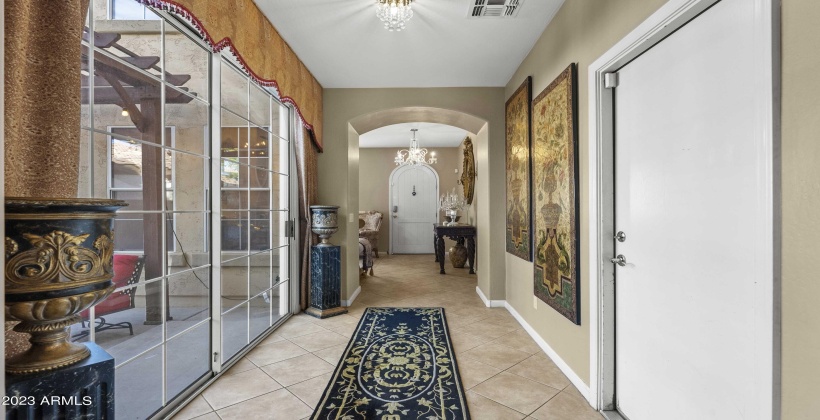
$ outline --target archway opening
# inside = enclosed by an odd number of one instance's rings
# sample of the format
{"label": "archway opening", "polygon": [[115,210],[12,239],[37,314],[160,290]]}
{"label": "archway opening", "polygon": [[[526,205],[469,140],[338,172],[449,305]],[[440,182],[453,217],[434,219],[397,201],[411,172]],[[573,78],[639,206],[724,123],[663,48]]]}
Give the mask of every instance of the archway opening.
{"label": "archway opening", "polygon": [[[360,149],[360,138],[375,130],[402,124],[437,124],[461,130],[464,136],[458,140],[459,145],[467,137],[471,137],[479,154],[486,153],[488,140],[488,121],[463,112],[433,107],[403,107],[382,110],[355,117],[348,122],[348,206],[351,218],[361,210],[365,211],[373,209],[360,206],[360,174],[367,163],[362,156],[369,154]],[[489,220],[488,204],[489,180],[476,178],[477,194],[472,204],[467,210],[462,212],[463,221],[475,225],[479,232],[476,256],[479,288],[487,293],[490,289],[489,268]],[[434,165],[443,180],[449,177],[451,185],[443,184],[440,189],[441,193],[451,190],[456,184],[461,171],[461,151],[457,144],[454,154],[456,164],[451,163],[445,168],[441,165]],[[346,254],[347,290],[353,291],[359,288],[358,255],[354,251]],[[346,234],[345,240],[349,250],[358,249],[358,230],[350,229]],[[390,159],[383,157],[379,165],[395,166]],[[389,174],[382,180],[386,191],[388,186]],[[407,141],[401,148],[408,148],[410,136],[408,129]],[[436,147],[438,158],[442,158],[441,149]],[[432,225],[429,233],[431,244],[433,238]],[[379,241],[388,244],[388,235]],[[385,219],[393,216],[389,211],[384,214]],[[356,297],[354,291],[348,299]],[[422,142],[421,147],[431,148]],[[380,245],[380,251],[384,251],[385,246]],[[482,242],[481,230],[485,232]]]}

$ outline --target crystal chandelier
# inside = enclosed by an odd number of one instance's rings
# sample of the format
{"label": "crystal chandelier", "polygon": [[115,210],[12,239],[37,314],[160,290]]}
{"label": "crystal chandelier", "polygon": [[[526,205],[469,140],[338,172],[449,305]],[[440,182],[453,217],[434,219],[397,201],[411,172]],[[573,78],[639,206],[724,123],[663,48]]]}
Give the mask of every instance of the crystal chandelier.
{"label": "crystal chandelier", "polygon": [[391,31],[400,31],[405,29],[406,22],[412,18],[413,14],[411,6],[414,0],[376,0],[377,10],[377,15],[384,24],[385,28]]}
{"label": "crystal chandelier", "polygon": [[437,162],[437,158],[435,156],[435,152],[432,152],[430,158],[426,160],[425,159],[428,152],[426,148],[420,148],[416,139],[416,133],[419,129],[411,129],[413,136],[410,147],[409,149],[405,149],[398,151],[394,161],[397,166],[402,165],[413,165],[415,166],[425,164],[433,164]]}
{"label": "crystal chandelier", "polygon": [[467,203],[463,196],[457,193],[455,186],[452,191],[441,196],[439,200],[439,209],[444,211],[447,218],[445,225],[456,225],[458,218],[458,211],[467,208]]}

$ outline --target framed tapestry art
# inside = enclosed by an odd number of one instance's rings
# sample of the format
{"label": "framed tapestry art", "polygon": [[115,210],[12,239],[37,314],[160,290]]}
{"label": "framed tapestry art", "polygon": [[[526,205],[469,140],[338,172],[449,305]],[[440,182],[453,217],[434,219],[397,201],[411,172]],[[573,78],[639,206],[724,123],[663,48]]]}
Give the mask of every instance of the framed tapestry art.
{"label": "framed tapestry art", "polygon": [[530,104],[531,100],[531,77],[527,77],[525,81],[508,100],[505,107],[506,119],[506,252],[531,262],[531,234],[532,230],[531,219],[530,171],[531,123]]}
{"label": "framed tapestry art", "polygon": [[578,195],[577,86],[577,71],[574,63],[564,70],[532,103],[533,142],[532,153],[533,169],[534,231],[534,289],[535,295],[571,321],[580,325],[580,293]]}

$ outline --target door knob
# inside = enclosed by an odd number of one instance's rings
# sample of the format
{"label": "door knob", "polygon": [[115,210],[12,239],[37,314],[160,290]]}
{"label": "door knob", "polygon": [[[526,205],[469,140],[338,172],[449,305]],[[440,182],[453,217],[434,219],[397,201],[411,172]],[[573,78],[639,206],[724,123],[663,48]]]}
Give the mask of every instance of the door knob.
{"label": "door knob", "polygon": [[622,231],[620,231],[613,237],[616,239],[620,242],[625,242],[626,238],[626,234]]}
{"label": "door knob", "polygon": [[611,259],[610,260],[611,263],[616,264],[620,266],[625,266],[627,262],[624,256],[625,255],[620,254],[616,257]]}

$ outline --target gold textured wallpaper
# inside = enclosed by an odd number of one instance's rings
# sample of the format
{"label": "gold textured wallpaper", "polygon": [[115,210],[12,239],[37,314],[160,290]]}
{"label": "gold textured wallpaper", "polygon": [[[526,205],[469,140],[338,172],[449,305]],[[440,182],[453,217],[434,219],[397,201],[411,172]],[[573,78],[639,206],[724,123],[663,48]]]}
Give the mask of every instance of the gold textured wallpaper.
{"label": "gold textured wallpaper", "polygon": [[261,79],[276,81],[283,99],[291,98],[298,107],[306,123],[312,126],[316,144],[322,151],[322,87],[252,0],[213,1],[197,0],[162,1],[158,0],[142,0],[143,3],[159,7],[171,5],[182,6],[200,22],[212,40],[218,45],[227,38],[252,72]]}

